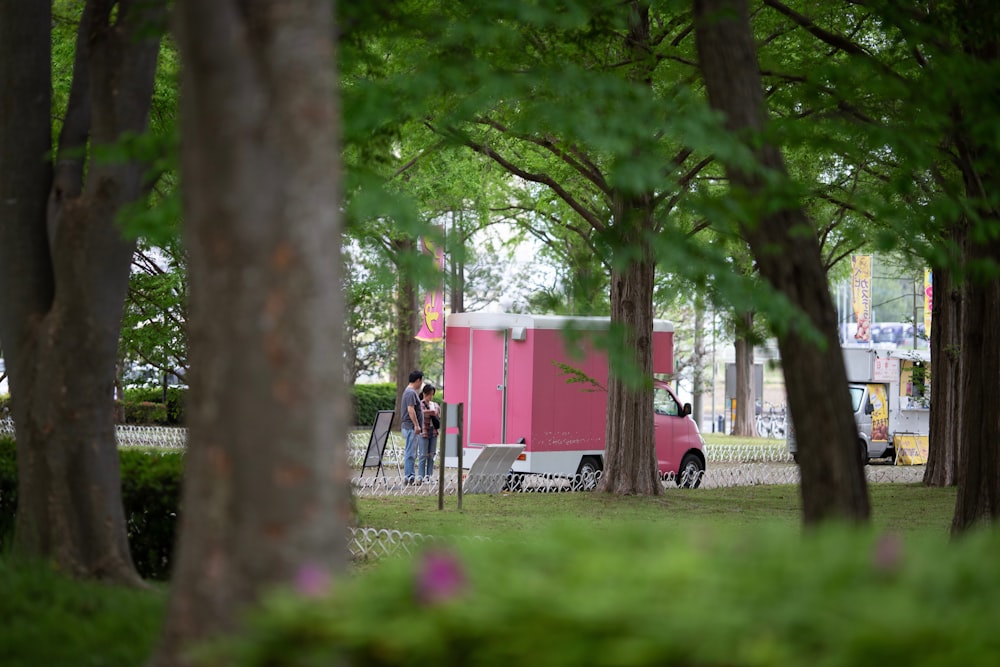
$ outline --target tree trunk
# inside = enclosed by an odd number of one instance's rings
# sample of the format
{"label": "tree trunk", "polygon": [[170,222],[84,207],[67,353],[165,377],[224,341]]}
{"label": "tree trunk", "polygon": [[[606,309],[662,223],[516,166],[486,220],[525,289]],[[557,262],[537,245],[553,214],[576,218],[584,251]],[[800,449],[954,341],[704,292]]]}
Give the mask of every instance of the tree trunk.
{"label": "tree trunk", "polygon": [[[979,524],[995,524],[1000,518],[1000,449],[997,444],[1000,433],[1000,412],[996,404],[1000,391],[1000,351],[996,346],[996,338],[1000,328],[1000,282],[993,278],[987,281],[971,280],[965,292],[967,298],[962,329],[962,352],[970,357],[961,366],[961,412],[958,497],[952,524],[952,534],[959,534]],[[994,239],[981,245],[970,244],[969,262],[996,261],[1000,256],[1000,240]],[[932,395],[932,399],[937,405],[937,397]]]}
{"label": "tree trunk", "polygon": [[615,206],[616,217],[615,225],[626,254],[639,252],[620,268],[613,268],[611,276],[611,326],[623,334],[622,357],[624,363],[616,363],[614,350],[609,351],[610,373],[608,383],[608,416],[606,430],[605,462],[601,485],[603,491],[620,495],[660,495],[662,487],[657,468],[653,434],[652,389],[650,382],[652,371],[653,284],[655,263],[644,237],[652,223],[647,199],[633,199],[619,198]]}
{"label": "tree trunk", "polygon": [[[419,370],[420,356],[420,342],[415,337],[420,327],[420,312],[418,300],[418,288],[409,274],[401,268],[397,281],[396,326],[396,339],[397,359],[395,376],[397,413],[400,408],[402,394],[409,382],[408,377],[413,370]],[[417,252],[416,245],[412,239],[401,239],[393,241],[393,250],[398,255]],[[401,430],[401,421],[398,414],[393,424],[396,430]],[[399,262],[397,266],[407,266],[408,262]]]}
{"label": "tree trunk", "polygon": [[[966,239],[967,256],[960,352],[966,359],[961,366],[961,409],[959,471],[959,492],[952,524],[952,534],[960,534],[979,524],[996,525],[1000,517],[1000,415],[996,404],[1000,389],[1000,308],[1000,283],[995,274],[1000,255],[1000,243],[996,231],[1000,222],[1000,211],[995,196],[1000,189],[1000,152],[992,132],[980,128],[981,92],[975,94],[965,93],[965,99],[956,100],[954,156],[964,182],[967,205],[977,213],[970,219]],[[957,28],[962,52],[976,65],[974,71],[995,70],[1000,60],[1000,13],[993,4],[968,2],[956,4],[950,17],[942,11],[942,17]],[[998,85],[995,80],[982,82],[975,80],[984,87],[991,102],[988,111],[997,110]]]}
{"label": "tree trunk", "polygon": [[465,277],[465,248],[467,244],[467,235],[464,214],[460,212],[457,216],[452,211],[452,223],[447,232],[446,243],[449,271],[448,291],[451,313],[465,312],[464,301]]}
{"label": "tree trunk", "polygon": [[3,301],[0,332],[7,348],[18,449],[19,505],[15,531],[15,548],[27,554],[52,559],[67,573],[140,585],[129,553],[122,505],[114,420],[114,379],[122,314],[134,243],[123,239],[114,218],[123,206],[145,194],[144,166],[132,161],[111,163],[87,159],[91,148],[113,145],[127,133],[142,133],[147,125],[165,3],[101,2],[94,0],[86,4],[80,23],[70,96],[60,138],[55,171],[45,161],[50,145],[50,18],[42,3],[6,3],[0,16],[2,48],[14,50],[0,55],[3,98],[14,106],[0,110],[5,120],[0,158],[0,200],[11,204],[0,220],[0,258]]}
{"label": "tree trunk", "polygon": [[[616,350],[609,350],[608,413],[604,469],[600,487],[607,492],[620,495],[659,495],[663,491],[656,463],[652,400],[652,337],[655,266],[647,236],[656,230],[653,212],[655,204],[651,193],[614,191],[611,197],[611,209],[616,247],[612,264],[610,290],[611,327],[623,335],[621,357],[616,360]],[[628,74],[629,81],[648,87],[652,87],[652,71],[656,63],[651,57],[649,6],[633,0],[628,6],[628,30],[624,46],[631,64]]]}
{"label": "tree trunk", "polygon": [[736,328],[734,341],[735,353],[735,382],[736,400],[735,417],[733,427],[733,434],[738,436],[753,437],[757,435],[756,428],[756,403],[754,373],[754,360],[753,327],[754,314],[750,312],[745,312],[738,316],[743,320]]}
{"label": "tree trunk", "polygon": [[[830,295],[815,233],[800,233],[812,229],[800,206],[760,213],[758,219],[741,224],[762,276],[802,311],[821,339],[805,335],[800,324],[788,326],[777,331],[792,415],[798,437],[804,522],[810,524],[829,519],[867,521],[870,513],[866,482],[857,452],[855,426],[850,404],[846,373],[837,336],[836,314]],[[745,0],[694,0],[697,51],[711,105],[725,114],[727,128],[749,142],[758,140],[766,121],[764,99]],[[761,176],[728,163],[725,168],[735,195],[765,200],[769,186]],[[751,145],[759,165],[778,177],[787,175],[779,150],[765,142]]]}
{"label": "tree trunk", "polygon": [[705,356],[705,308],[703,296],[699,293],[695,295],[694,304],[694,344],[692,390],[692,414],[695,421],[700,427],[704,417],[703,410],[705,387],[704,372]]}
{"label": "tree trunk", "polygon": [[940,267],[934,269],[933,276],[932,326],[930,334],[931,366],[931,393],[933,408],[930,413],[929,452],[923,481],[925,485],[940,487],[957,485],[960,462],[960,437],[963,411],[962,370],[964,355],[961,348],[963,301],[963,286],[955,283],[951,270]]}
{"label": "tree trunk", "polygon": [[343,304],[341,300],[338,131],[333,44],[333,4],[324,0],[278,0],[254,2],[183,0],[176,4],[178,39],[184,63],[182,78],[182,173],[185,186],[186,239],[190,253],[190,399],[188,404],[189,440],[179,537],[166,622],[153,665],[191,665],[190,648],[200,641],[240,630],[248,609],[274,586],[292,585],[305,595],[317,595],[346,568],[350,489],[346,453],[348,399],[341,386]]}

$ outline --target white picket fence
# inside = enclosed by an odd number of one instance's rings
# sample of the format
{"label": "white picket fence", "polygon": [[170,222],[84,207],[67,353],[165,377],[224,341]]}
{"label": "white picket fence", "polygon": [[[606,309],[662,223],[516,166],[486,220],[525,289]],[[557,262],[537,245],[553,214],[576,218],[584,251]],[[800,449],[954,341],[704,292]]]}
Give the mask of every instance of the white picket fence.
{"label": "white picket fence", "polygon": [[[705,450],[708,466],[700,481],[700,488],[710,488],[778,484],[799,484],[799,470],[781,442],[763,444],[727,445],[706,445]],[[433,495],[439,493],[439,481],[436,475],[430,484],[404,485],[400,474],[403,464],[403,440],[399,433],[392,432],[384,452],[382,473],[372,469],[361,470],[369,438],[368,432],[350,432],[348,446],[349,463],[357,472],[353,480],[358,494],[365,496],[390,495]],[[120,447],[185,448],[187,439],[186,428],[122,425],[116,428]],[[518,488],[508,490],[524,492],[558,492],[591,489],[596,480],[549,475],[530,475],[524,477]],[[869,483],[914,483],[922,480],[923,466],[870,466],[865,467]],[[450,469],[446,471],[444,489],[445,494],[456,494],[458,489],[458,471]],[[0,419],[0,434],[13,435],[13,423],[8,419]],[[664,480],[664,489],[676,489],[675,481],[670,477]]]}

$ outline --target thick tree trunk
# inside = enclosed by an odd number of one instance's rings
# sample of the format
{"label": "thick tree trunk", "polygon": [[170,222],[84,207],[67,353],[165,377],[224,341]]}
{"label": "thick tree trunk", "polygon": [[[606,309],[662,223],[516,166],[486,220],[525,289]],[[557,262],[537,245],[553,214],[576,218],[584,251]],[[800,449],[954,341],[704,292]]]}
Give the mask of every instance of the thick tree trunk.
{"label": "thick tree trunk", "polygon": [[[397,360],[395,372],[396,400],[397,412],[401,403],[402,393],[409,382],[408,377],[411,371],[420,370],[420,342],[415,337],[420,328],[420,315],[417,286],[411,276],[401,270],[398,277],[395,314],[396,318],[396,338]],[[393,242],[393,250],[398,255],[417,252],[416,245],[412,239],[401,239]],[[398,413],[393,425],[396,430],[402,429]],[[399,264],[406,265],[406,261]]]}
{"label": "thick tree trunk", "polygon": [[[19,78],[3,71],[4,98],[14,101],[13,114],[3,110],[5,134],[25,134],[0,148],[3,171],[0,199],[10,203],[7,192],[16,192],[15,206],[0,219],[0,262],[3,266],[3,301],[0,331],[7,347],[18,446],[19,503],[14,546],[22,552],[52,559],[70,574],[141,584],[129,554],[121,495],[113,407],[115,367],[122,314],[134,241],[123,240],[114,218],[123,205],[144,194],[143,164],[88,161],[86,147],[108,146],[126,133],[142,133],[147,125],[164,3],[88,2],[81,18],[70,97],[60,137],[57,169],[41,168],[52,145],[47,139],[51,113],[47,91],[50,85],[49,22],[41,23],[41,15],[19,9],[47,3],[18,3],[12,15],[0,15],[0,24],[16,33],[0,37],[1,48],[14,46],[14,54],[0,54],[4,66],[24,67],[18,83],[34,89],[8,96],[8,81]],[[32,181],[10,189],[6,171],[15,170]],[[37,119],[16,118],[24,101]]]}
{"label": "thick tree trunk", "polygon": [[[961,365],[961,405],[959,489],[952,525],[952,534],[959,534],[979,524],[996,524],[1000,517],[1000,449],[997,445],[1000,428],[1000,412],[997,408],[997,398],[1000,394],[1000,352],[995,345],[1000,326],[1000,282],[994,278],[983,282],[974,279],[967,285],[962,332],[962,350],[969,360]],[[1000,240],[995,239],[981,245],[970,244],[969,261],[996,261],[1000,256]],[[932,395],[932,399],[937,406],[937,397]]]}
{"label": "thick tree trunk", "polygon": [[653,434],[652,389],[650,382],[652,374],[652,346],[654,262],[649,250],[651,245],[642,241],[651,223],[650,211],[641,201],[622,199],[616,204],[616,227],[624,249],[637,254],[620,269],[613,267],[611,278],[611,325],[624,336],[622,352],[625,363],[615,362],[615,354],[609,354],[611,369],[608,384],[608,414],[606,434],[605,464],[601,482],[601,490],[620,495],[659,495],[663,490],[657,469]]}
{"label": "thick tree trunk", "polygon": [[[1000,516],[1000,412],[997,408],[997,397],[1000,392],[1000,282],[996,276],[996,266],[1000,258],[1000,241],[996,233],[1000,218],[996,195],[1000,188],[1000,152],[993,133],[980,126],[981,99],[990,99],[986,112],[996,112],[1000,89],[996,80],[981,81],[977,78],[975,83],[984,87],[985,92],[967,93],[965,99],[956,100],[954,160],[963,177],[967,202],[978,213],[968,223],[966,277],[962,314],[961,353],[965,359],[960,370],[962,379],[959,469],[959,493],[952,525],[952,534],[959,534],[979,524],[997,525]],[[976,63],[975,71],[995,70],[1000,61],[1000,12],[993,3],[965,2],[954,5],[952,16],[943,15],[958,31],[961,51]],[[937,406],[937,396],[931,396]]]}
{"label": "thick tree trunk", "polygon": [[[831,299],[815,233],[800,233],[811,229],[802,209],[794,207],[760,214],[758,219],[743,225],[762,277],[800,309],[822,338],[820,342],[804,335],[797,325],[777,331],[792,415],[798,439],[804,521],[809,524],[828,519],[867,521],[870,511],[865,478],[857,455],[855,427],[848,394],[846,373],[837,335],[835,310]],[[765,126],[765,106],[752,34],[745,0],[694,0],[697,51],[711,105],[725,114],[728,129],[740,135],[759,133]],[[767,197],[765,180],[736,166],[726,165],[734,194],[760,201]],[[786,174],[780,151],[765,143],[753,148],[759,165],[777,175]]]}
{"label": "thick tree trunk", "polygon": [[756,401],[754,376],[754,365],[753,324],[754,316],[752,312],[747,312],[740,315],[742,321],[736,328],[734,343],[735,351],[735,396],[736,400],[735,417],[733,425],[733,434],[738,436],[751,437],[756,436]]}
{"label": "thick tree trunk", "polygon": [[180,530],[166,623],[153,665],[190,665],[189,649],[199,641],[239,630],[249,608],[271,587],[296,584],[303,594],[317,594],[346,567],[350,491],[346,452],[348,398],[341,388],[343,306],[339,290],[340,209],[332,3],[322,0],[280,0],[254,2],[183,0],[176,5],[180,49],[184,62],[182,81],[182,170],[185,186],[185,221],[190,260],[190,369],[189,440]]}
{"label": "thick tree trunk", "polygon": [[[606,492],[622,495],[658,495],[662,493],[662,485],[657,468],[654,442],[652,397],[652,336],[655,263],[647,236],[657,229],[653,217],[654,202],[651,194],[613,191],[611,204],[617,256],[613,259],[610,286],[611,326],[623,334],[622,358],[616,361],[614,351],[609,351],[608,412],[604,469],[600,488]],[[634,83],[650,87],[655,61],[651,58],[649,9],[647,3],[634,1],[628,4],[628,30],[624,46],[631,63],[628,78]]]}
{"label": "thick tree trunk", "polygon": [[929,453],[923,481],[927,486],[957,486],[960,463],[960,437],[963,411],[962,370],[964,356],[961,345],[962,327],[962,314],[964,310],[963,289],[961,284],[956,285],[951,270],[941,267],[933,271],[932,327],[930,332],[931,368],[931,393],[933,408],[930,413]]}

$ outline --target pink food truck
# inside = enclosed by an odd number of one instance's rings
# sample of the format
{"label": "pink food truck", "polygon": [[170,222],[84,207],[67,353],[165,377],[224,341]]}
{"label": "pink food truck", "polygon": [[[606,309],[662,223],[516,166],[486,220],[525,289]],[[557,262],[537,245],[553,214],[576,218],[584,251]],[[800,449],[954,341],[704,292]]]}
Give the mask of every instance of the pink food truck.
{"label": "pink food truck", "polygon": [[[493,313],[455,313],[447,317],[443,390],[448,403],[464,403],[465,465],[470,465],[486,445],[524,443],[525,449],[513,466],[514,474],[584,475],[602,470],[604,462],[608,369],[606,355],[585,342],[570,343],[566,330],[581,332],[607,330],[610,319],[598,317],[570,317]],[[690,414],[690,404],[681,405],[667,383],[654,379],[654,425],[658,470],[665,477],[672,476],[680,486],[697,486],[705,469],[704,443]],[[653,335],[653,373],[673,372],[673,325],[668,321],[656,320]]]}

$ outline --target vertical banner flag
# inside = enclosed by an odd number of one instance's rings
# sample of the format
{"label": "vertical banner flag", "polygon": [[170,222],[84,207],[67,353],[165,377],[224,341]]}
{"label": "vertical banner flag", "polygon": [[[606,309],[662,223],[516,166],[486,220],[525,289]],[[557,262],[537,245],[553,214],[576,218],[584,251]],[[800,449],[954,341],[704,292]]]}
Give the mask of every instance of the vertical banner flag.
{"label": "vertical banner flag", "polygon": [[[415,339],[426,342],[437,341],[443,339],[444,331],[444,315],[443,290],[440,280],[437,288],[426,295],[421,312],[421,328]],[[422,240],[423,252],[434,255],[435,263],[439,272],[443,272],[444,266],[443,249],[425,237]]]}
{"label": "vertical banner flag", "polygon": [[857,324],[855,339],[862,342],[870,342],[871,302],[872,255],[851,255],[852,306]]}
{"label": "vertical banner flag", "polygon": [[932,273],[930,269],[925,269],[924,274],[924,334],[929,342],[930,338],[932,319]]}

